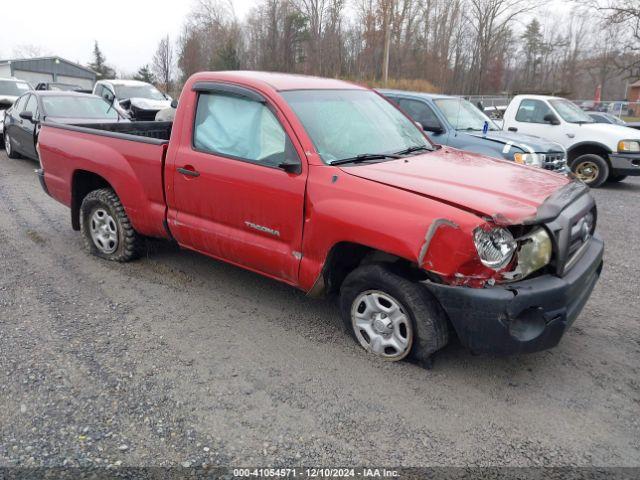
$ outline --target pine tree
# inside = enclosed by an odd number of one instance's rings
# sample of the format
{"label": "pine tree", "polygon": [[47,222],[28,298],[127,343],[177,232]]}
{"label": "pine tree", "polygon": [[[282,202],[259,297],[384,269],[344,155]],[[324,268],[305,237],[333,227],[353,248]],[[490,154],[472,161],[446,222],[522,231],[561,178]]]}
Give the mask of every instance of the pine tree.
{"label": "pine tree", "polygon": [[110,79],[115,78],[115,70],[106,64],[106,60],[103,54],[100,49],[97,41],[95,41],[94,46],[93,56],[94,58],[93,62],[89,64],[89,68],[90,68],[97,73],[100,79]]}
{"label": "pine tree", "polygon": [[141,67],[138,71],[134,77],[135,80],[141,81],[152,84],[156,82],[155,76],[151,70],[149,65],[147,64]]}

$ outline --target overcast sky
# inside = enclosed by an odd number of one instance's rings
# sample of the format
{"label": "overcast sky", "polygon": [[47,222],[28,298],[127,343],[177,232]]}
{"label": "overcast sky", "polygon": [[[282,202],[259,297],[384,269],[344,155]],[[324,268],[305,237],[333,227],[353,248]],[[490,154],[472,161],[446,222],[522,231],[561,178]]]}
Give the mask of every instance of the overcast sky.
{"label": "overcast sky", "polygon": [[[164,35],[169,34],[173,42],[177,39],[186,16],[193,6],[194,0],[110,0],[99,2],[95,0],[1,0],[0,13],[3,21],[0,30],[0,59],[13,58],[15,49],[23,45],[32,45],[40,48],[44,54],[59,56],[78,63],[87,64],[92,60],[93,41],[97,40],[110,65],[120,73],[135,73],[143,64],[150,63],[159,41]],[[548,0],[543,9],[531,15],[560,15],[568,13],[572,3],[567,0]],[[231,0],[238,17],[243,19],[254,4],[254,0]],[[521,19],[522,24],[532,17],[526,16]]]}
{"label": "overcast sky", "polygon": [[[180,33],[183,21],[193,4],[192,0],[159,1],[155,0],[109,0],[105,1],[89,0],[1,0],[0,13],[3,21],[0,30],[0,59],[12,58],[16,47],[27,44],[37,46],[46,54],[59,56],[84,65],[92,60],[93,40],[97,40],[110,65],[114,66],[119,72],[135,72],[142,64],[150,63],[159,40],[168,33],[174,41]],[[253,5],[253,0],[232,0],[238,17],[243,18]]]}

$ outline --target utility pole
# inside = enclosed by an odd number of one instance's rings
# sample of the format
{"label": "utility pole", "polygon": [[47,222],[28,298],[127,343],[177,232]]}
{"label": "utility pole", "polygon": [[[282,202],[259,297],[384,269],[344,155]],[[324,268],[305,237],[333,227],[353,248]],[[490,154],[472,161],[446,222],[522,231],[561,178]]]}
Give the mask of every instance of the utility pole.
{"label": "utility pole", "polygon": [[390,52],[391,30],[391,11],[393,3],[393,0],[389,0],[386,2],[386,6],[384,14],[384,39],[383,62],[383,68],[382,70],[383,82],[386,87],[388,83],[389,72]]}

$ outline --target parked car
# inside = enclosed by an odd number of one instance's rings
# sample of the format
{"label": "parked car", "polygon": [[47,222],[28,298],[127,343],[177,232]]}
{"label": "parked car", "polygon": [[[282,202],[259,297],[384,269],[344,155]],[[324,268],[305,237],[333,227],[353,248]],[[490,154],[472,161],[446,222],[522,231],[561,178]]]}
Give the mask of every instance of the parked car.
{"label": "parked car", "polygon": [[151,84],[134,80],[101,80],[96,83],[94,87],[93,93],[105,99],[107,102],[116,104],[121,111],[135,120],[150,121],[154,120],[157,113],[161,110],[170,107],[172,101],[171,97],[161,92]]}
{"label": "parked car", "polygon": [[52,91],[33,91],[21,96],[7,112],[3,123],[5,135],[5,150],[8,158],[17,158],[21,155],[38,161],[37,147],[40,129],[43,122],[55,122],[61,124],[76,124],[103,123],[128,121],[114,109],[112,105],[107,103],[102,99],[93,95],[72,92]]}
{"label": "parked car", "polygon": [[623,101],[617,101],[615,102],[611,102],[606,105],[606,109],[604,111],[611,114],[621,116],[623,115],[628,116],[634,116],[634,109],[630,106],[629,102]]}
{"label": "parked car", "polygon": [[624,126],[635,129],[640,129],[640,122],[628,122],[614,115],[608,113],[602,112],[586,112],[595,123],[605,123]]}
{"label": "parked car", "polygon": [[72,228],[81,231],[87,251],[106,260],[125,262],[138,257],[143,236],[173,239],[180,245],[292,285],[315,297],[338,292],[342,317],[358,343],[368,351],[389,361],[411,356],[423,362],[447,343],[451,324],[463,343],[475,352],[522,353],[554,347],[584,307],[602,269],[603,242],[596,233],[596,204],[585,185],[562,175],[432,144],[416,124],[374,91],[342,81],[262,72],[207,72],[194,75],[185,84],[174,123],[147,122],[145,128],[165,129],[161,138],[150,138],[137,122],[102,127],[44,124],[40,137],[41,169],[37,172],[43,187],[51,196],[71,208]]}
{"label": "parked car", "polygon": [[558,97],[531,95],[522,95],[514,97],[504,114],[504,127],[507,131],[539,136],[561,144],[567,150],[569,167],[580,179],[593,188],[601,186],[605,181],[618,182],[630,175],[640,175],[640,132],[631,128],[619,125],[596,123],[584,111],[568,100]]}
{"label": "parked car", "polygon": [[39,91],[43,90],[64,91],[72,91],[82,93],[92,93],[92,89],[84,89],[81,85],[63,83],[57,82],[42,82],[37,84],[35,90]]}
{"label": "parked car", "polygon": [[0,78],[0,147],[4,142],[4,119],[6,110],[9,109],[18,98],[18,97],[32,89],[28,83],[14,78]]}
{"label": "parked car", "polygon": [[503,116],[507,106],[505,105],[496,105],[492,106],[483,107],[482,111],[490,118],[495,121],[497,120],[501,120]]}
{"label": "parked car", "polygon": [[602,123],[609,124],[626,126],[627,125],[625,121],[618,117],[609,113],[593,111],[586,111],[585,113],[589,116],[594,123]]}
{"label": "parked car", "polygon": [[[432,140],[437,143],[468,151],[532,166],[539,167],[564,173],[566,169],[565,151],[560,145],[543,139],[521,134],[503,132],[493,121],[467,100],[444,95],[408,92],[393,90],[380,90],[380,93],[390,100],[421,125],[424,130],[428,132]],[[485,125],[488,131],[484,132]]]}

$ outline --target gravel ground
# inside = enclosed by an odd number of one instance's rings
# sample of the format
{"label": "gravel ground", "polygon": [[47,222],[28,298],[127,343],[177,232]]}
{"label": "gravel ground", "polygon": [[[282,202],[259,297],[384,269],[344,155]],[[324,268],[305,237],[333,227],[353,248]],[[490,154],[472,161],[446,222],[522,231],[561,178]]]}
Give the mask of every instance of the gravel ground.
{"label": "gravel ground", "polygon": [[285,285],[161,242],[153,242],[148,257],[128,265],[107,263],[85,254],[79,234],[71,230],[68,209],[43,194],[33,173],[34,162],[0,158],[0,466],[155,466],[178,465],[290,466],[383,465],[424,466],[464,465],[535,466],[640,466],[640,281],[640,180],[634,179],[596,191],[600,212],[600,231],[607,243],[605,272],[582,315],[555,350],[507,359],[473,355],[454,343],[438,354],[432,371],[409,363],[389,364],[365,355],[343,331],[333,302],[312,300]]}

